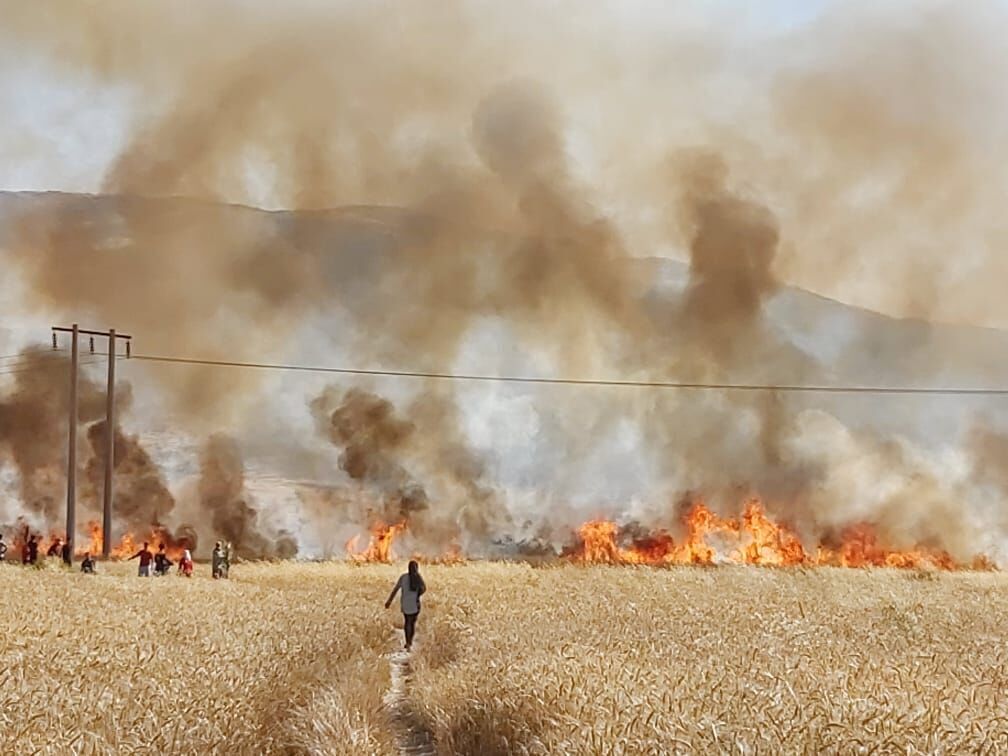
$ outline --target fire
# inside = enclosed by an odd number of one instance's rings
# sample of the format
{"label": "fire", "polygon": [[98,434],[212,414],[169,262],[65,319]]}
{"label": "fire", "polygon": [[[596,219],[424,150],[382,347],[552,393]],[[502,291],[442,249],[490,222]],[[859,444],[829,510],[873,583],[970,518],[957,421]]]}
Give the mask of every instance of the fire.
{"label": "fire", "polygon": [[463,564],[466,562],[465,556],[463,555],[461,546],[457,542],[452,542],[444,553],[440,556],[433,559],[418,557],[417,558],[432,564],[448,565]]}
{"label": "fire", "polygon": [[368,546],[362,551],[358,551],[359,536],[355,536],[346,543],[346,550],[349,558],[358,562],[378,562],[387,563],[392,561],[392,549],[395,539],[407,529],[404,521],[397,524],[390,525],[380,522],[372,527]]}
{"label": "fire", "polygon": [[[156,551],[161,543],[165,543],[167,556],[176,563],[188,546],[184,541],[178,541],[165,529],[154,525],[146,535],[138,536],[131,532],[126,532],[119,541],[110,548],[110,558],[118,560],[129,559],[141,549],[144,542],[148,542],[148,548],[152,551]],[[79,557],[89,552],[92,556],[101,555],[104,541],[101,524],[95,521],[89,521],[87,525],[88,539],[86,543],[79,541],[74,553]]]}
{"label": "fire", "polygon": [[977,556],[970,565],[959,564],[947,552],[920,546],[909,550],[892,550],[882,546],[873,527],[864,524],[853,526],[843,532],[836,547],[820,544],[814,553],[807,552],[797,535],[789,528],[772,520],[758,499],[747,502],[740,518],[723,518],[700,502],[693,506],[685,517],[686,536],[678,544],[668,532],[661,531],[638,538],[621,538],[617,524],[606,520],[595,520],[584,523],[578,530],[580,544],[572,555],[575,560],[587,563],[616,564],[671,565],[728,563],[773,566],[815,566],[915,568],[960,569],[993,569],[993,564],[984,556]]}
{"label": "fire", "polygon": [[579,556],[583,561],[601,563],[617,563],[629,561],[631,554],[620,550],[616,544],[617,528],[614,522],[602,520],[588,521],[578,530],[582,543],[582,550]]}
{"label": "fire", "polygon": [[93,556],[102,554],[103,535],[101,525],[95,521],[91,521],[87,523],[89,538],[87,545],[82,545],[79,540],[76,549],[77,556],[83,556],[84,553],[88,553]]}
{"label": "fire", "polygon": [[55,532],[51,532],[47,542],[43,542],[41,538],[39,538],[39,556],[48,556],[50,550],[56,547],[56,556],[62,556],[62,547],[63,539],[62,534]]}

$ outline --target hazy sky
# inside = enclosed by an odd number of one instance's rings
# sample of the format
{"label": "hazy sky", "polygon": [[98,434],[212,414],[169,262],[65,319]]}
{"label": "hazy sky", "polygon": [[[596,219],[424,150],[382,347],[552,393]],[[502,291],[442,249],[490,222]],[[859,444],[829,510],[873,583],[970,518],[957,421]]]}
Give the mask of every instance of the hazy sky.
{"label": "hazy sky", "polygon": [[[35,56],[9,47],[0,50],[0,110],[5,116],[0,128],[0,190],[52,190],[94,192],[100,188],[103,175],[128,136],[139,95],[125,82],[119,86],[98,80],[86,72],[52,68],[49,64],[51,50],[37,49]],[[685,12],[681,7],[670,13],[667,2],[651,0],[633,2],[611,0],[592,4],[595,9],[606,5],[611,19],[634,30],[662,24],[662,18],[694,16],[698,25],[710,20],[726,18],[738,25],[741,39],[756,39],[793,30],[813,20],[828,4],[827,0],[769,0],[757,3],[740,0],[721,0],[698,4]],[[303,1],[292,6],[311,6]]]}
{"label": "hazy sky", "polygon": [[[1008,112],[1001,82],[1008,71],[1001,41],[1006,25],[1001,2],[958,4],[941,0],[893,0],[885,3],[791,0],[678,3],[639,1],[525,3],[528,14],[485,0],[460,4],[475,22],[472,50],[521,50],[493,74],[536,78],[555,94],[562,107],[572,168],[590,189],[592,201],[616,221],[632,255],[686,256],[668,232],[667,204],[656,187],[664,180],[663,160],[677,147],[718,143],[739,180],[780,217],[783,243],[776,265],[782,280],[855,305],[892,314],[998,327],[1008,327],[1008,307],[988,283],[1008,274],[1008,257],[1001,252],[1008,233],[999,211],[1008,178],[1003,168]],[[89,28],[106,35],[117,28],[115,3],[108,2],[85,21],[69,16],[63,28],[48,18],[50,33],[0,46],[0,189],[101,192],[115,159],[145,125],[179,106],[170,90],[184,80],[182,57],[159,62],[158,45],[190,44],[204,56],[229,40],[189,38],[200,28],[184,17],[170,37],[131,47],[128,30],[116,43],[138,51],[157,75],[132,77],[128,66],[100,76],[81,65],[58,64],[65,51],[86,43]],[[233,182],[212,198],[275,209],[291,206],[278,175],[277,156],[249,150],[240,186]],[[299,0],[278,10],[272,3],[222,2],[206,12],[245,17],[286,19],[330,12],[334,4]],[[458,95],[458,109],[423,122],[439,139],[458,139],[484,87]],[[332,204],[397,203],[395,196],[351,191],[333,194]],[[807,107],[782,98],[783,84],[812,100],[822,79],[823,100]],[[0,0],[0,15],[17,13],[23,0]],[[341,103],[322,99],[318,106],[338,114]],[[359,92],[361,98],[381,99],[381,92]],[[364,185],[371,166],[357,166]]]}

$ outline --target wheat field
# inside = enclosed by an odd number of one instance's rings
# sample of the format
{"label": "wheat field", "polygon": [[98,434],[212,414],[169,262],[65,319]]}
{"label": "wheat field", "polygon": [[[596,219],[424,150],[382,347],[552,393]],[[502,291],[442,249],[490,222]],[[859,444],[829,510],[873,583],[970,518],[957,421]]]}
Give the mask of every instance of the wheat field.
{"label": "wheat field", "polygon": [[717,568],[650,569],[477,563],[423,568],[429,588],[410,661],[404,712],[385,703],[400,616],[381,605],[402,565],[280,564],[236,565],[231,580],[132,577],[133,567],[112,564],[98,577],[5,565],[0,570],[2,646],[0,657],[0,742],[4,753],[222,753],[396,754],[406,730],[424,734],[441,754],[842,753],[1008,753],[1008,578],[998,573],[947,573],[885,570]]}

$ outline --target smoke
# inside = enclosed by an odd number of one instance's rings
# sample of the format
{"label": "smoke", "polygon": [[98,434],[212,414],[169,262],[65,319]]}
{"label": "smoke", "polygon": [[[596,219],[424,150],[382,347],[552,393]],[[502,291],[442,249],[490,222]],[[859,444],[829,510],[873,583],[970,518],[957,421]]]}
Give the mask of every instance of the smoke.
{"label": "smoke", "polygon": [[[643,23],[627,9],[450,2],[432,8],[400,3],[290,8],[217,6],[183,14],[173,3],[108,3],[43,12],[26,3],[3,3],[5,48],[41,61],[52,77],[84,74],[93,86],[121,88],[131,105],[127,134],[92,195],[26,198],[1,230],[4,260],[26,281],[23,309],[48,316],[87,312],[131,331],[145,352],[251,360],[340,357],[357,366],[588,376],[774,383],[830,382],[848,360],[866,367],[857,380],[907,374],[923,385],[940,375],[927,326],[887,341],[869,327],[847,336],[833,364],[771,316],[791,284],[899,314],[1008,325],[998,274],[1008,230],[996,212],[1008,183],[999,170],[1006,99],[990,84],[1004,68],[995,34],[1002,13],[921,2],[891,10],[844,3],[799,30],[771,34],[711,12],[677,10]],[[208,440],[199,457],[199,513],[244,555],[287,554],[248,493],[241,448],[271,448],[280,477],[304,461],[331,458],[308,437],[314,432],[338,450],[334,464],[368,502],[345,515],[362,522],[406,520],[433,543],[461,537],[474,544],[566,528],[598,510],[663,524],[685,491],[706,491],[729,507],[742,491],[755,491],[814,536],[861,518],[883,524],[892,540],[937,540],[963,551],[977,537],[976,481],[942,461],[944,479],[926,470],[953,447],[985,470],[986,445],[909,438],[873,427],[879,407],[818,405],[815,398],[778,395],[530,390],[535,432],[525,433],[505,409],[496,428],[480,431],[476,417],[496,401],[515,404],[513,396],[423,385],[413,396],[305,386],[282,433],[261,419],[261,404],[283,407],[256,372],[144,363],[131,366],[135,385],[154,386],[180,432]],[[0,437],[18,466],[25,508],[51,519],[59,510],[61,389],[18,384],[0,407]],[[123,518],[145,524],[171,517],[175,500],[152,460],[126,435],[116,492]],[[660,252],[688,262],[683,290],[659,291],[636,257]],[[869,493],[872,482],[899,481],[903,492]],[[864,358],[881,344],[891,373]]]}
{"label": "smoke", "polygon": [[338,465],[350,478],[374,489],[382,503],[382,510],[375,515],[386,524],[409,519],[412,514],[425,510],[429,506],[426,490],[411,475],[401,461],[400,456],[408,445],[416,427],[407,420],[396,416],[393,405],[386,399],[358,389],[351,389],[340,397],[331,388],[312,401],[312,410],[320,427],[334,444],[341,448]]}
{"label": "smoke", "polygon": [[208,438],[200,456],[200,474],[198,490],[202,515],[209,516],[212,527],[222,540],[230,542],[236,554],[244,558],[289,558],[297,554],[297,542],[289,533],[281,532],[272,541],[259,528],[258,510],[251,504],[245,487],[244,468],[238,445],[234,439],[222,434],[215,434]]}
{"label": "smoke", "polygon": [[1008,512],[1002,504],[1004,496],[1008,490],[1008,434],[980,425],[971,430],[969,438],[969,446],[972,453],[972,483],[981,490],[983,508],[976,519],[978,527],[984,528],[989,538],[998,538],[1008,531]]}
{"label": "smoke", "polygon": [[[155,536],[168,547],[181,546],[196,551],[198,540],[195,527],[184,523],[173,529],[169,524],[174,520],[176,503],[160,469],[143,446],[138,436],[125,434],[118,426],[115,430],[113,460],[113,517],[128,531],[136,531],[140,537]],[[92,453],[85,465],[86,484],[83,497],[85,504],[90,504],[96,518],[104,486],[104,476],[107,453],[107,425],[104,419],[89,425],[86,434]]]}
{"label": "smoke", "polygon": [[369,525],[405,522],[412,535],[434,548],[443,548],[446,543],[462,540],[476,551],[507,525],[508,516],[495,490],[486,480],[486,463],[470,447],[459,425],[458,412],[452,397],[423,391],[399,411],[389,399],[355,387],[344,391],[331,385],[309,403],[320,433],[339,449],[338,465],[361,488],[364,495],[380,503],[363,514]]}
{"label": "smoke", "polygon": [[[8,458],[17,470],[20,501],[25,510],[43,523],[54,526],[65,512],[67,452],[67,424],[69,412],[69,358],[63,353],[52,352],[42,348],[30,348],[23,351],[11,369],[14,375],[12,390],[0,402],[0,459]],[[78,386],[78,423],[89,423],[105,414],[105,394],[103,389],[82,374]]]}
{"label": "smoke", "polygon": [[720,154],[708,152],[695,152],[679,156],[674,161],[680,191],[678,228],[686,235],[690,254],[690,280],[684,303],[685,316],[694,327],[721,330],[719,334],[704,334],[720,347],[748,336],[746,326],[759,317],[763,303],[774,293],[777,283],[772,267],[780,238],[776,219],[765,206],[733,193],[728,186],[728,167]]}
{"label": "smoke", "polygon": [[467,544],[484,544],[496,535],[509,529],[511,518],[501,500],[497,489],[490,483],[488,466],[484,458],[473,450],[461,426],[462,419],[452,396],[429,391],[415,398],[407,409],[415,420],[425,443],[419,451],[420,458],[430,475],[439,480],[444,492],[440,498],[435,517],[429,517],[424,524],[428,530],[430,541],[443,544],[451,530],[465,535],[463,539]]}

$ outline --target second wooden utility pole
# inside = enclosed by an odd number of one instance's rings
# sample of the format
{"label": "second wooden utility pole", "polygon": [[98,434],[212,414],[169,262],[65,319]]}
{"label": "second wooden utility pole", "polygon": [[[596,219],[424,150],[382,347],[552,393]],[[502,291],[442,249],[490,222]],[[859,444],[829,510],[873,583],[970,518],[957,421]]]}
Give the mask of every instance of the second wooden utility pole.
{"label": "second wooden utility pole", "polygon": [[108,367],[106,429],[106,452],[103,501],[102,554],[105,559],[109,557],[111,545],[111,524],[112,516],[115,421],[114,387],[115,382],[116,336],[114,328],[108,331]]}

